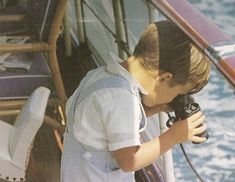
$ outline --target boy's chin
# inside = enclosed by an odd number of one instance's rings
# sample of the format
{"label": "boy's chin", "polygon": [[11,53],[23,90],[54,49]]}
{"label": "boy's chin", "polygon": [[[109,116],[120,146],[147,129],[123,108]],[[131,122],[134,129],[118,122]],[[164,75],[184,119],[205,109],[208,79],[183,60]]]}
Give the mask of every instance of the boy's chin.
{"label": "boy's chin", "polygon": [[144,106],[149,107],[153,107],[157,105],[165,104],[167,103],[162,103],[158,101],[161,101],[150,97],[143,97],[142,95],[142,100],[141,101]]}
{"label": "boy's chin", "polygon": [[150,107],[148,108],[153,107],[157,105],[158,105],[158,104],[150,102],[144,101],[142,99],[142,104],[146,107]]}

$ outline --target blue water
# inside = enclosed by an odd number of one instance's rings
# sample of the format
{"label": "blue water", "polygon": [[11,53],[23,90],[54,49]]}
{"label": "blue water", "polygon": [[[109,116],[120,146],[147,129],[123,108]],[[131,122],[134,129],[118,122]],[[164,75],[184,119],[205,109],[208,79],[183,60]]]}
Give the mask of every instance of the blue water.
{"label": "blue water", "polygon": [[[211,78],[207,86],[199,93],[194,97],[199,104],[207,117],[207,124],[210,135],[209,139],[205,144],[195,145],[188,143],[184,145],[189,156],[193,164],[202,177],[207,182],[235,182],[235,98],[234,89],[228,83],[224,77],[219,74],[214,67],[211,74]],[[189,0],[195,7],[201,11],[219,26],[224,31],[235,39],[235,0]],[[179,147],[177,145],[173,151],[174,159],[176,182],[195,182],[199,181],[191,171],[185,160]]]}

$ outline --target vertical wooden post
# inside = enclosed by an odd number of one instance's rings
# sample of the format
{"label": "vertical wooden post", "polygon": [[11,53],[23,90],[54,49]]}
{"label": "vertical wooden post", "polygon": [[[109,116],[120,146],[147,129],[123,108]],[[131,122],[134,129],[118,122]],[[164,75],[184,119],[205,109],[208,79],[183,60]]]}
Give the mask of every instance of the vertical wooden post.
{"label": "vertical wooden post", "polygon": [[[174,169],[173,159],[172,150],[168,150],[163,156],[162,158],[163,164],[163,168],[165,180],[167,182],[175,182]],[[158,14],[158,10],[149,2],[148,3],[148,8],[149,22],[152,23],[158,20],[159,16]],[[166,122],[168,118],[167,118],[166,114],[162,113],[159,113],[160,129],[160,133],[161,133],[165,132],[168,128],[166,126]]]}
{"label": "vertical wooden post", "polygon": [[76,15],[77,17],[77,30],[78,38],[80,43],[84,43],[86,42],[85,33],[85,28],[83,19],[83,15],[82,0],[75,0]]}
{"label": "vertical wooden post", "polygon": [[49,62],[55,85],[56,91],[61,102],[61,104],[64,112],[65,108],[65,104],[67,100],[67,96],[66,95],[64,86],[62,78],[59,67],[56,51],[56,45],[57,39],[59,35],[60,30],[60,26],[63,20],[65,9],[64,7],[66,7],[68,0],[60,0],[54,16],[53,25],[55,25],[51,27],[49,38],[49,44],[50,50],[49,48],[48,54]]}
{"label": "vertical wooden post", "polygon": [[[172,150],[168,150],[163,156],[162,160],[163,162],[163,168],[165,180],[167,182],[175,182],[174,170],[173,159]],[[166,122],[168,118],[166,114],[164,113],[159,113],[160,128],[160,132],[161,134],[165,132],[165,131],[169,129],[166,126]]]}
{"label": "vertical wooden post", "polygon": [[157,19],[158,21],[159,14],[158,10],[148,1],[147,2],[148,4],[147,5],[148,9],[149,23],[152,23],[156,21]]}
{"label": "vertical wooden post", "polygon": [[[115,22],[115,26],[117,39],[117,43],[121,41],[126,42],[127,42],[127,38],[126,35],[127,35],[125,30],[125,26],[123,20],[123,16],[122,12],[125,11],[122,9],[122,5],[121,0],[113,0],[113,7]],[[126,59],[127,57],[127,55],[124,50],[122,50],[118,45],[118,53],[120,58],[122,59]]]}

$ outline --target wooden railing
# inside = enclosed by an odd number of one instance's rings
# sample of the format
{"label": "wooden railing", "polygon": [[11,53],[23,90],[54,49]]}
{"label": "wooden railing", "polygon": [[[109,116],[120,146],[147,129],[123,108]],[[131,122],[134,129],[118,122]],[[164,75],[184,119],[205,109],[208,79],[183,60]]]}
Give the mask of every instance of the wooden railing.
{"label": "wooden railing", "polygon": [[[235,87],[235,40],[232,40],[232,38],[224,33],[211,21],[200,12],[197,10],[189,3],[185,0],[149,0],[152,4],[171,20],[189,36],[195,43],[199,47],[204,51],[213,62],[221,73],[228,79],[231,84]],[[227,53],[223,54],[224,50]]]}

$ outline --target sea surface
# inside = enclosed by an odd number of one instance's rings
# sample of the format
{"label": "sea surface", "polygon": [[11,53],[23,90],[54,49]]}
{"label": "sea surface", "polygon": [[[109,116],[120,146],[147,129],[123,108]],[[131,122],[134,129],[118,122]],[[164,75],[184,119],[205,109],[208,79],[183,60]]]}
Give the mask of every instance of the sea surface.
{"label": "sea surface", "polygon": [[[213,67],[210,80],[206,87],[199,93],[195,95],[195,99],[199,104],[207,117],[207,124],[210,137],[206,143],[198,145],[194,145],[190,143],[184,144],[185,148],[192,163],[205,182],[235,182],[235,99],[234,88],[232,88],[224,77]],[[196,8],[217,24],[223,31],[235,39],[235,0],[189,0],[193,5]],[[189,166],[186,162],[179,147],[177,146],[173,149],[176,182],[197,182],[199,181],[191,170]]]}

